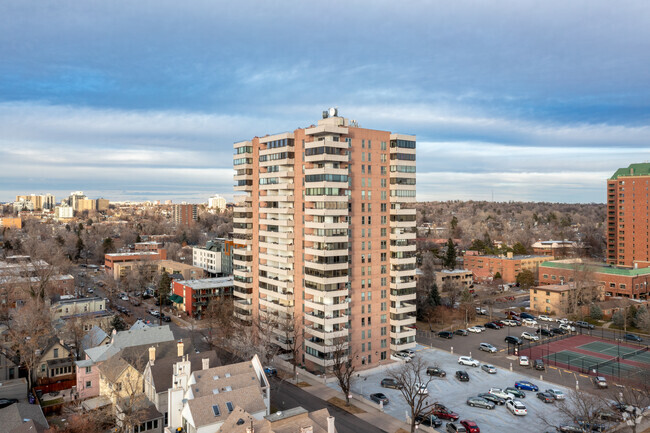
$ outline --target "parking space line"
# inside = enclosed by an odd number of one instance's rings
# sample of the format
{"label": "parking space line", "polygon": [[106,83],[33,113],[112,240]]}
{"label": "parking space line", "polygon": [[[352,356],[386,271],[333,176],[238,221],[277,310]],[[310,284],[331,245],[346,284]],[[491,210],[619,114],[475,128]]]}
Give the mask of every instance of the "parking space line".
{"label": "parking space line", "polygon": [[582,374],[580,374],[581,377],[588,378],[589,376]]}
{"label": "parking space line", "polygon": [[572,374],[572,372],[568,370],[564,370],[565,373]]}

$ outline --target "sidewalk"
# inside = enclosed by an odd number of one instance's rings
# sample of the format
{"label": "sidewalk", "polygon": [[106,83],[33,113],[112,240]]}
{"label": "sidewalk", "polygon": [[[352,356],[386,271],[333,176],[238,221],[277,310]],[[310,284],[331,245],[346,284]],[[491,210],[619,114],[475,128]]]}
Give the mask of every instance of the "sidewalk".
{"label": "sidewalk", "polygon": [[[410,432],[410,425],[403,421],[397,419],[379,410],[369,402],[367,404],[364,399],[354,395],[350,403],[366,412],[353,415],[389,433],[395,433],[401,429],[405,430],[406,432]],[[333,397],[337,397],[341,399],[345,400],[345,396],[339,391],[328,386],[305,375],[300,375],[300,381],[311,385],[300,388],[326,402]],[[289,379],[290,384],[295,380]]]}

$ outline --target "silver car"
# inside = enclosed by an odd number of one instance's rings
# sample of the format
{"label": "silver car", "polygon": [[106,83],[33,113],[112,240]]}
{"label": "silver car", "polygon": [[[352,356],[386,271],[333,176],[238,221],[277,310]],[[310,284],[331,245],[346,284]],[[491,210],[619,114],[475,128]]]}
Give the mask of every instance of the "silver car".
{"label": "silver car", "polygon": [[487,409],[491,410],[495,408],[495,404],[481,397],[475,396],[477,397],[469,397],[467,400],[467,404],[471,407],[478,407]]}

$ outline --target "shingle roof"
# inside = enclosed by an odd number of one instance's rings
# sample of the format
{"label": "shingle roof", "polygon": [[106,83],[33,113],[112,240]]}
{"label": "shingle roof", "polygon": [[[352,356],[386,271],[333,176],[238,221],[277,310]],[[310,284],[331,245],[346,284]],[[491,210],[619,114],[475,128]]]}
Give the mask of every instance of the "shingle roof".
{"label": "shingle roof", "polygon": [[[229,414],[227,402],[235,403],[248,413],[254,413],[266,411],[266,406],[259,386],[249,386],[251,387],[242,388],[231,391],[214,394],[211,393],[188,401],[188,406],[197,429],[203,426],[209,425],[221,421],[225,421]],[[219,415],[216,415],[212,407],[216,405],[219,409]]]}
{"label": "shingle roof", "polygon": [[43,430],[49,428],[47,421],[39,405],[34,405],[23,403],[15,403],[0,410],[0,425],[2,425],[4,431],[11,432],[22,427],[25,423],[25,420],[31,420],[43,429]]}
{"label": "shingle roof", "polygon": [[115,356],[100,364],[98,368],[99,368],[100,372],[112,383],[116,383],[122,373],[128,368],[129,364],[120,356]]}
{"label": "shingle roof", "polygon": [[97,326],[93,326],[93,328],[83,337],[81,341],[81,345],[84,350],[97,346],[108,337],[108,334],[103,330]]}
{"label": "shingle roof", "polygon": [[[153,366],[150,367],[152,376],[153,384],[157,392],[166,392],[172,386],[173,374],[173,365],[176,363],[181,361],[181,357],[175,356],[169,356],[161,359],[156,359]],[[215,351],[210,351],[197,354],[191,352],[188,356],[191,366],[191,371],[202,370],[202,359],[208,359],[210,368],[220,365],[220,361]]]}

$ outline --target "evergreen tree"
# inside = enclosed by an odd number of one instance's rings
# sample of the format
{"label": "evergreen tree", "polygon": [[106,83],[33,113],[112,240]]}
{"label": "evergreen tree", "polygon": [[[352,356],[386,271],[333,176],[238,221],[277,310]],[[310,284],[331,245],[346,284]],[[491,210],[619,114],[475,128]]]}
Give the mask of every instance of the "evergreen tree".
{"label": "evergreen tree", "polygon": [[137,243],[138,243],[142,242],[140,234],[137,234],[135,241]]}
{"label": "evergreen tree", "polygon": [[435,282],[431,288],[428,301],[430,306],[434,307],[442,304],[441,298],[440,296],[438,287],[436,283]]}
{"label": "evergreen tree", "polygon": [[529,253],[528,252],[524,245],[519,242],[518,242],[514,244],[512,249],[514,255],[526,255]]}
{"label": "evergreen tree", "polygon": [[525,269],[518,274],[515,281],[519,284],[522,289],[526,290],[535,285],[535,276],[533,272],[527,269]]}
{"label": "evergreen tree", "polygon": [[114,316],[110,324],[111,328],[117,331],[122,331],[126,329],[126,325],[122,318],[120,316],[116,315],[117,316]]}
{"label": "evergreen tree", "polygon": [[171,288],[171,279],[169,275],[166,271],[163,271],[160,281],[158,289],[159,293],[159,297],[162,305],[163,299],[167,299],[169,297]]}
{"label": "evergreen tree", "polygon": [[502,279],[502,275],[497,271],[494,275],[493,279],[496,280],[500,280]]}
{"label": "evergreen tree", "polygon": [[596,320],[600,320],[603,318],[603,314],[602,310],[599,305],[593,304],[590,307],[590,316],[591,318]]}
{"label": "evergreen tree", "polygon": [[624,323],[624,318],[623,314],[621,310],[618,310],[613,314],[612,319],[613,324],[617,327],[622,328]]}
{"label": "evergreen tree", "polygon": [[446,254],[443,260],[444,267],[451,269],[455,269],[456,265],[456,248],[453,240],[449,237],[447,244],[446,250]]}
{"label": "evergreen tree", "polygon": [[85,246],[81,236],[78,236],[78,238],[76,244],[76,252],[75,259],[77,260],[81,258],[81,253],[83,250]]}

